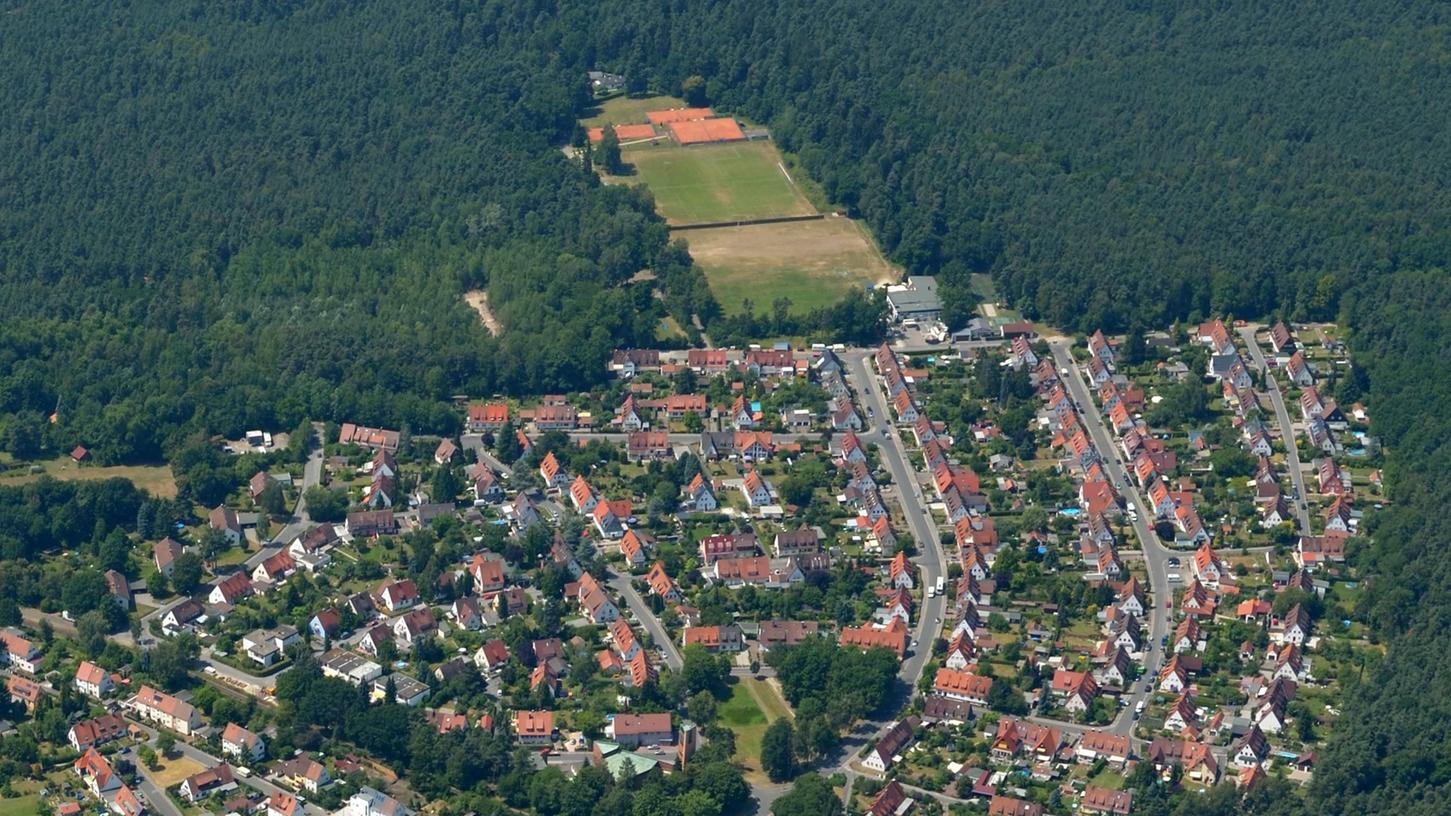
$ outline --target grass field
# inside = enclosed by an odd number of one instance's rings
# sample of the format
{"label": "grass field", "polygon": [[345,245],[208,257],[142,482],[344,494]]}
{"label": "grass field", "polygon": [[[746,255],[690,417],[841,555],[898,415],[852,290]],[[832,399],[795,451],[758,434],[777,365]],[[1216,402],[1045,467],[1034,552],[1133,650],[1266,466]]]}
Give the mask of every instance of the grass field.
{"label": "grass field", "polygon": [[646,114],[651,111],[665,110],[686,107],[685,102],[681,99],[669,96],[656,96],[640,98],[631,98],[621,96],[610,99],[598,106],[590,117],[581,120],[581,124],[587,127],[595,127],[607,124],[638,124],[647,122]]}
{"label": "grass field", "polygon": [[0,799],[0,816],[36,816],[41,800],[39,794],[19,797]]}
{"label": "grass field", "polygon": [[[0,458],[0,468],[6,468],[0,475],[0,484],[21,484],[35,480],[43,473],[60,480],[98,480],[119,477],[129,479],[140,488],[160,497],[171,498],[176,495],[176,484],[169,466],[119,466],[101,467],[88,465],[78,466],[67,456],[28,465],[15,463],[7,456]],[[37,466],[40,472],[31,472]]]}
{"label": "grass field", "polygon": [[660,143],[639,146],[624,153],[625,160],[635,168],[635,175],[618,179],[627,183],[644,183],[655,197],[658,211],[671,223],[680,224],[811,214],[816,210],[796,188],[778,164],[780,159],[773,145],[765,141],[704,145],[686,148]]}
{"label": "grass field", "polygon": [[859,225],[849,219],[830,217],[822,220],[702,230],[679,233],[688,243],[692,257],[705,273],[711,289],[727,314],[740,314],[743,299],[751,299],[757,312],[768,312],[774,299],[784,296],[792,301],[792,313],[802,314],[837,301],[849,289],[895,280],[899,274],[880,254]]}
{"label": "grass field", "polygon": [[169,788],[179,784],[188,777],[205,769],[201,764],[188,758],[180,756],[174,759],[160,758],[161,767],[154,771],[150,771],[149,775],[156,785],[162,788]]}
{"label": "grass field", "polygon": [[736,738],[736,759],[750,769],[750,775],[760,776],[759,760],[762,740],[767,726],[777,718],[792,716],[788,706],[776,691],[765,682],[749,678],[742,678],[733,685],[731,696],[718,707],[718,722],[734,731]]}

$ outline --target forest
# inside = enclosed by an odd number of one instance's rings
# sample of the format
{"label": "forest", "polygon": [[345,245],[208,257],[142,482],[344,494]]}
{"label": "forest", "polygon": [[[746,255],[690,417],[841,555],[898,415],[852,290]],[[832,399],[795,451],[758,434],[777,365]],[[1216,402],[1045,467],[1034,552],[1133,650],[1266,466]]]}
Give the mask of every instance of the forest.
{"label": "forest", "polygon": [[[1348,326],[1377,434],[1392,449],[1385,475],[1393,499],[1352,559],[1368,580],[1361,602],[1387,652],[1353,690],[1303,806],[1305,813],[1451,813],[1451,542],[1450,378],[1451,298],[1445,285],[1451,236],[1448,8],[1425,0],[1392,3],[1139,0],[1128,2],[934,4],[904,0],[493,2],[99,2],[6,5],[0,100],[0,440],[62,451],[86,443],[101,462],[163,458],[208,434],[343,419],[436,431],[456,429],[450,395],[582,389],[597,380],[611,346],[651,343],[663,308],[711,312],[709,292],[640,192],[599,185],[558,148],[579,138],[574,118],[588,106],[584,69],[620,70],[636,92],[704,87],[703,101],[767,125],[836,204],[865,219],[888,254],[912,272],[937,273],[954,322],[971,309],[970,274],[989,273],[1000,295],[1032,317],[1075,330],[1126,330],[1214,314],[1338,320]],[[88,500],[49,485],[23,495],[38,509],[5,542],[16,553],[83,536],[63,508]],[[485,286],[505,334],[491,338],[460,295]],[[626,279],[653,266],[668,306]],[[841,308],[846,322],[879,315],[864,301]],[[725,323],[730,335],[759,328]]]}
{"label": "forest", "polygon": [[[84,443],[99,462],[160,460],[200,435],[294,426],[307,417],[445,432],[457,430],[451,395],[579,389],[600,379],[608,352],[617,345],[652,345],[661,310],[647,287],[622,285],[634,273],[653,266],[670,292],[709,291],[683,252],[666,253],[667,234],[648,197],[625,187],[606,187],[561,153],[588,98],[583,75],[558,45],[565,30],[529,3],[114,3],[25,5],[6,10],[0,124],[0,443],[60,453]],[[486,287],[504,333],[493,338],[463,300],[464,291]]]}

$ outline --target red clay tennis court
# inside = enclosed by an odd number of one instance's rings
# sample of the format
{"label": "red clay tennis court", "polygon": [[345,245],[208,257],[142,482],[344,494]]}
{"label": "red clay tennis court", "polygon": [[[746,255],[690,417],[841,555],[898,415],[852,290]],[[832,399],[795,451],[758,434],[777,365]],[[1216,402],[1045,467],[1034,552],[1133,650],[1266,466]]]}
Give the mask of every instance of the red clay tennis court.
{"label": "red clay tennis court", "polygon": [[687,145],[745,140],[745,136],[736,122],[729,118],[720,118],[695,121],[673,122],[668,125],[672,135],[679,145]]}
{"label": "red clay tennis court", "polygon": [[[656,136],[654,126],[647,124],[633,124],[631,125],[613,125],[613,131],[620,142],[641,139],[650,139]],[[593,127],[588,129],[589,140],[593,143],[598,143],[602,141],[604,132],[602,127]]]}
{"label": "red clay tennis court", "polygon": [[647,117],[650,123],[657,125],[663,125],[678,122],[685,122],[712,118],[716,114],[709,108],[682,108],[669,110],[648,112]]}

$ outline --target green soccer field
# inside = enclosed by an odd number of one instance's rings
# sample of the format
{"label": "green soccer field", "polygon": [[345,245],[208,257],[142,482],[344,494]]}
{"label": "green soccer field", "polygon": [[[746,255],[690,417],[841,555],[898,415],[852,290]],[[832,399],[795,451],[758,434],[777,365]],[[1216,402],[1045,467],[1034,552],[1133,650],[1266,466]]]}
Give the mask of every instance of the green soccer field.
{"label": "green soccer field", "polygon": [[777,152],[769,141],[683,147],[660,143],[626,151],[623,158],[635,167],[636,175],[623,181],[645,184],[655,196],[658,211],[671,223],[680,224],[812,214],[815,210],[790,181],[780,166]]}

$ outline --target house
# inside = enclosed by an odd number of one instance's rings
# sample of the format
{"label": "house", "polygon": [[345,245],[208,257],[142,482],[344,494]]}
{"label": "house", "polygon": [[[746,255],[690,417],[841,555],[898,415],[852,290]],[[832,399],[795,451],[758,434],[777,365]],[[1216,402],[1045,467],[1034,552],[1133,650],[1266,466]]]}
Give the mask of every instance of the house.
{"label": "house", "polygon": [[415,582],[411,579],[387,581],[378,590],[377,597],[389,614],[394,614],[411,607],[419,602],[419,594]]}
{"label": "house", "polygon": [[476,433],[488,431],[499,431],[509,420],[509,406],[504,403],[492,403],[488,404],[469,404],[467,422],[469,430]]}
{"label": "house", "polygon": [[1284,369],[1288,377],[1293,384],[1302,388],[1314,385],[1315,381],[1315,376],[1302,351],[1296,350],[1287,361]]}
{"label": "house", "polygon": [[632,748],[643,745],[666,745],[676,742],[670,713],[653,713],[651,714],[617,714],[611,715],[605,729],[606,738],[623,746]]}
{"label": "house", "polygon": [[732,653],[741,651],[744,647],[744,638],[739,626],[732,624],[717,626],[684,627],[682,635],[682,646],[700,645],[709,653]]}
{"label": "house", "polygon": [[171,576],[175,560],[183,551],[182,545],[167,536],[153,546],[153,559],[156,569],[163,575],[169,578]]}
{"label": "house", "polygon": [[859,627],[844,627],[840,630],[839,643],[843,646],[862,649],[883,648],[891,650],[900,658],[904,656],[907,648],[908,634],[907,627],[898,619],[894,618],[883,626],[866,625]]}
{"label": "house", "polygon": [[1121,767],[1126,763],[1132,754],[1130,739],[1127,735],[1118,735],[1102,730],[1090,730],[1083,734],[1075,750],[1075,754],[1079,762],[1092,763],[1101,758],[1116,766]]}
{"label": "house", "polygon": [[820,535],[817,529],[813,527],[802,527],[794,530],[777,532],[773,541],[776,557],[781,558],[806,554],[814,554],[820,552]]}
{"label": "house", "polygon": [[995,761],[1007,763],[1022,752],[1041,761],[1047,761],[1056,757],[1063,743],[1063,735],[1059,729],[1005,716],[1000,719],[990,747],[990,755]]}
{"label": "house", "polygon": [[469,490],[474,496],[474,506],[479,506],[501,502],[505,496],[503,488],[497,475],[485,464],[481,462],[470,467],[466,472],[469,482]]}
{"label": "house", "polygon": [[1249,730],[1242,736],[1231,744],[1230,751],[1231,760],[1237,767],[1246,768],[1261,765],[1269,754],[1269,744],[1263,732],[1258,725],[1251,725]]}
{"label": "house", "polygon": [[978,705],[987,705],[987,699],[993,683],[993,678],[945,668],[940,668],[934,677],[933,692],[947,698],[966,701]]}
{"label": "house", "polygon": [[110,712],[99,717],[74,724],[67,732],[67,738],[72,747],[79,752],[85,752],[93,747],[102,745],[126,735],[128,726],[119,712]]}
{"label": "house", "polygon": [[[320,659],[321,670],[324,676],[340,679],[358,687],[375,679],[383,674],[381,666],[356,654],[338,649],[333,649],[323,654]],[[380,627],[386,632],[386,627]]]}
{"label": "house", "polygon": [[618,608],[595,580],[585,572],[580,579],[577,599],[587,618],[596,625],[612,622],[620,616]]}
{"label": "house", "polygon": [[1114,814],[1118,816],[1126,816],[1132,811],[1133,797],[1133,790],[1116,790],[1094,785],[1088,785],[1079,804],[1079,812]]}
{"label": "house", "polygon": [[685,489],[685,501],[690,508],[698,511],[709,512],[718,509],[718,503],[710,484],[701,473],[697,473]]}
{"label": "house", "polygon": [[210,529],[220,532],[228,542],[228,546],[235,546],[241,543],[242,537],[242,529],[236,513],[224,505],[220,505],[210,511],[208,518]]}
{"label": "house", "polygon": [[342,619],[341,613],[335,608],[327,608],[316,613],[309,621],[307,625],[309,636],[320,641],[334,637],[340,632]]}
{"label": "house", "polygon": [[668,603],[679,603],[683,597],[675,583],[665,571],[662,562],[656,561],[645,576],[645,580],[653,594],[660,597]]}
{"label": "house", "polygon": [[496,638],[486,642],[476,650],[473,656],[474,662],[481,670],[494,671],[502,667],[510,658],[508,648],[502,640]]}
{"label": "house", "polygon": [[1175,766],[1182,768],[1185,776],[1197,782],[1208,785],[1213,784],[1219,777],[1219,767],[1209,745],[1187,739],[1179,740],[1170,740],[1155,736],[1146,750],[1145,759],[1163,774]]}
{"label": "house", "polygon": [[1045,812],[1041,804],[1004,795],[993,793],[989,801],[988,816],[1044,816]]}
{"label": "house", "polygon": [[189,735],[202,725],[201,717],[192,705],[173,696],[159,691],[147,685],[143,685],[134,698],[127,703],[137,716],[184,735]]}
{"label": "house", "polygon": [[1051,686],[1051,693],[1061,700],[1065,710],[1076,713],[1083,713],[1090,709],[1098,691],[1098,687],[1091,673],[1057,669],[1054,674]]}
{"label": "house", "polygon": [[589,514],[592,522],[599,535],[606,540],[620,539],[624,534],[626,530],[623,519],[614,512],[614,502],[606,502],[602,501],[595,504]]}
{"label": "house", "polygon": [[1272,629],[1280,642],[1303,646],[1310,636],[1312,627],[1312,620],[1301,604],[1296,604],[1281,620],[1272,625]]}
{"label": "house", "polygon": [[1181,692],[1171,705],[1164,722],[1165,730],[1181,732],[1196,726],[1198,717],[1196,709],[1188,692]]}
{"label": "house", "polygon": [[769,485],[760,475],[757,471],[751,470],[746,473],[742,483],[741,491],[750,507],[761,507],[771,503],[772,495]]}
{"label": "house", "polygon": [[569,488],[569,496],[574,509],[577,513],[586,514],[591,512],[599,501],[599,497],[582,475],[575,477]]}
{"label": "house", "polygon": [[1205,541],[1195,553],[1192,563],[1193,574],[1202,584],[1211,589],[1218,589],[1221,582],[1228,578],[1228,571],[1209,543]]}
{"label": "house", "polygon": [[760,649],[767,650],[778,647],[798,645],[807,638],[818,635],[819,625],[814,621],[805,621],[770,619],[760,622],[756,638]]}
{"label": "house", "polygon": [[241,649],[252,661],[264,667],[270,667],[283,657],[286,649],[302,640],[294,626],[284,624],[269,630],[258,629],[248,633],[242,638]]}
{"label": "house", "polygon": [[889,564],[888,571],[888,585],[895,588],[909,590],[914,587],[914,583],[912,567],[904,552],[898,551]]}
{"label": "house", "polygon": [[214,586],[208,595],[208,602],[215,605],[224,605],[234,606],[242,600],[254,594],[254,588],[251,580],[245,572],[238,572],[219,582]]}
{"label": "house", "polygon": [[349,534],[356,538],[364,538],[382,535],[391,535],[397,533],[398,527],[392,509],[382,509],[351,512],[346,516],[346,528]]}
{"label": "house", "polygon": [[624,679],[630,687],[643,688],[654,684],[658,678],[657,670],[650,660],[649,652],[642,649],[628,662],[628,672]]}
{"label": "house", "polygon": [[351,796],[342,809],[334,812],[334,816],[415,816],[416,812],[404,806],[394,799],[364,784],[357,792]]}
{"label": "house", "polygon": [[957,633],[948,645],[943,664],[946,668],[965,672],[977,662],[976,648],[971,638],[964,633]]}
{"label": "house", "polygon": [[466,569],[473,581],[476,594],[483,596],[497,592],[503,589],[506,583],[503,560],[492,553],[477,553],[470,560]]}
{"label": "house", "polygon": [[12,675],[7,678],[6,685],[9,700],[13,703],[22,704],[27,712],[33,713],[43,693],[42,687],[38,683],[19,675]]}
{"label": "house", "polygon": [[369,699],[376,703],[386,699],[389,684],[392,684],[394,692],[393,701],[399,704],[414,707],[420,705],[431,693],[431,687],[413,677],[397,673],[378,677],[372,681]]}
{"label": "house", "polygon": [[241,762],[255,762],[260,761],[266,756],[266,742],[261,736],[236,723],[228,723],[224,729],[221,738],[222,753]]}
{"label": "house", "polygon": [[438,629],[437,621],[431,609],[423,606],[408,611],[394,620],[392,628],[395,640],[404,648],[412,648],[417,642],[434,634]]}
{"label": "house", "polygon": [[358,425],[351,423],[345,423],[340,427],[339,440],[339,445],[355,445],[395,453],[398,449],[400,441],[400,432]]}
{"label": "house", "polygon": [[251,579],[255,582],[266,582],[275,583],[281,581],[295,572],[297,568],[297,563],[288,550],[281,550],[262,561],[252,572]]}
{"label": "house", "polygon": [[193,599],[186,599],[171,607],[162,617],[163,631],[169,634],[174,634],[184,630],[204,615],[205,611],[201,603]]}
{"label": "house", "polygon": [[1325,536],[1300,536],[1294,553],[1295,563],[1302,569],[1312,572],[1327,563],[1334,562],[1343,562],[1345,558],[1345,537],[1327,535]]}
{"label": "house", "polygon": [[663,460],[671,458],[672,449],[668,433],[663,431],[638,431],[628,434],[626,446],[627,458],[631,461],[642,461]]}
{"label": "house", "polygon": [[877,793],[867,811],[867,816],[902,816],[910,811],[915,803],[911,798],[907,797],[903,787],[895,780],[891,780]]}
{"label": "house", "polygon": [[484,616],[476,600],[470,597],[463,597],[455,600],[449,608],[448,616],[459,628],[470,631],[475,631],[481,629],[484,623]]}
{"label": "house", "polygon": [[569,482],[568,475],[555,456],[553,451],[549,451],[540,462],[539,471],[546,490],[563,489]]}
{"label": "house", "polygon": [[554,737],[553,711],[519,711],[514,713],[514,733],[518,742],[527,745],[549,745],[553,743]]}
{"label": "house", "polygon": [[294,789],[302,789],[314,794],[332,781],[327,769],[324,765],[303,754],[299,754],[281,763],[275,768],[274,773]]}
{"label": "house", "polygon": [[77,668],[74,681],[76,688],[84,694],[93,698],[100,699],[115,689],[111,674],[91,661],[83,661]]}
{"label": "house", "polygon": [[1277,323],[1269,330],[1269,340],[1273,351],[1278,355],[1295,347],[1295,341],[1288,327],[1282,321]]}
{"label": "house", "polygon": [[1190,676],[1190,667],[1198,662],[1189,660],[1177,653],[1161,671],[1158,677],[1157,688],[1161,691],[1171,694],[1178,694],[1188,688]]}
{"label": "house", "polygon": [[862,765],[883,774],[893,764],[895,756],[910,742],[921,720],[915,716],[910,716],[893,724],[869,751],[862,761]]}
{"label": "house", "polygon": [[179,795],[187,802],[194,803],[212,795],[236,789],[237,785],[230,766],[224,763],[211,768],[201,771],[186,778],[179,786]]}
{"label": "house", "polygon": [[378,623],[366,630],[358,642],[358,648],[365,653],[374,656],[378,656],[384,644],[393,642],[392,628],[385,623]]}

